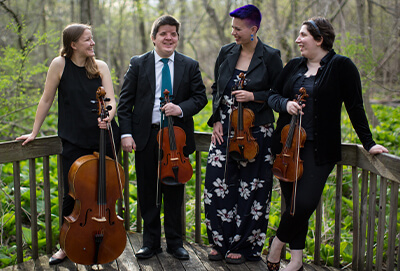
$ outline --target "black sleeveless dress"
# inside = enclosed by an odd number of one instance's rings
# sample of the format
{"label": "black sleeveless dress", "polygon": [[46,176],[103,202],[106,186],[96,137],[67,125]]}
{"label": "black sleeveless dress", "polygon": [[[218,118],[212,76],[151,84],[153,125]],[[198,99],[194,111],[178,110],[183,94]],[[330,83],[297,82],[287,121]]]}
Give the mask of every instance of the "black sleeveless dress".
{"label": "black sleeveless dress", "polygon": [[[89,149],[97,149],[99,144],[99,130],[97,121],[98,115],[91,110],[98,108],[96,104],[91,103],[91,101],[96,101],[96,92],[98,87],[102,85],[101,77],[90,79],[87,76],[85,68],[75,65],[69,58],[65,58],[65,67],[58,88],[58,133],[59,137],[78,147]],[[119,138],[119,129],[114,119],[112,125],[114,134],[114,138]]]}
{"label": "black sleeveless dress", "polygon": [[[63,150],[62,151],[62,161],[63,181],[64,191],[62,213],[63,217],[68,216],[72,211],[74,207],[74,199],[69,195],[68,172],[74,161],[82,156],[87,155],[99,150],[100,131],[97,120],[98,114],[92,110],[97,108],[97,104],[90,101],[96,101],[96,92],[98,87],[102,85],[101,77],[90,79],[86,76],[86,68],[75,65],[69,58],[65,58],[65,67],[58,88],[58,134],[62,141]],[[120,134],[118,125],[113,118],[112,123],[113,134],[117,153],[118,152],[120,143]],[[106,154],[114,159],[109,137],[107,134],[106,139],[107,143]]]}

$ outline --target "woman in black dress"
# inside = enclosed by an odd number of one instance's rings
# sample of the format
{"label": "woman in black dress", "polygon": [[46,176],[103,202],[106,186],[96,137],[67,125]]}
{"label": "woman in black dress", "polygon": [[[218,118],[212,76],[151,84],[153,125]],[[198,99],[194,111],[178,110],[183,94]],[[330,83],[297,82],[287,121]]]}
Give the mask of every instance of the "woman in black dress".
{"label": "woman in black dress", "polygon": [[[110,71],[106,63],[95,58],[94,47],[95,43],[92,36],[91,26],[82,24],[70,24],[63,31],[63,46],[60,51],[60,55],[52,60],[48,71],[43,94],[39,102],[32,131],[30,134],[20,136],[15,140],[23,140],[23,145],[35,139],[54,100],[58,89],[58,134],[62,141],[62,162],[64,191],[62,211],[62,217],[68,216],[74,208],[74,199],[69,195],[68,174],[70,168],[74,161],[80,157],[98,151],[99,143],[99,128],[106,129],[110,121],[114,135],[114,139],[118,141],[116,145],[118,151],[120,138],[117,124],[113,119],[116,109],[116,104]],[[104,86],[106,93],[106,97],[111,100],[106,103],[113,108],[109,111],[109,116],[102,120],[91,110],[98,108],[90,102],[96,99],[96,91],[99,86]],[[65,252],[61,249],[49,259],[49,264],[57,264],[63,261],[66,256]],[[114,157],[109,139],[107,145],[107,156]]]}

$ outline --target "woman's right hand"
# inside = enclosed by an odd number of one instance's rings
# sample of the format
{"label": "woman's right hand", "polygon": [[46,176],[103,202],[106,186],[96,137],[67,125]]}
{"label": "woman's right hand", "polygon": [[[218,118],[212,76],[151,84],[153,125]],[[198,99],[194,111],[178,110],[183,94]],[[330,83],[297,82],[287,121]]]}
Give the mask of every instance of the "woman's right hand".
{"label": "woman's right hand", "polygon": [[288,101],[286,107],[287,112],[291,115],[297,115],[300,110],[302,115],[303,114],[302,109],[305,105],[306,104],[300,105],[294,101]]}
{"label": "woman's right hand", "polygon": [[217,140],[218,144],[222,144],[223,140],[223,127],[221,122],[220,121],[213,123],[213,130],[211,138],[212,143],[215,145]]}
{"label": "woman's right hand", "polygon": [[34,133],[31,133],[29,134],[23,135],[19,137],[18,136],[15,140],[19,141],[20,140],[24,140],[22,144],[23,145],[25,145],[30,142],[34,140],[36,137],[36,136],[32,134]]}

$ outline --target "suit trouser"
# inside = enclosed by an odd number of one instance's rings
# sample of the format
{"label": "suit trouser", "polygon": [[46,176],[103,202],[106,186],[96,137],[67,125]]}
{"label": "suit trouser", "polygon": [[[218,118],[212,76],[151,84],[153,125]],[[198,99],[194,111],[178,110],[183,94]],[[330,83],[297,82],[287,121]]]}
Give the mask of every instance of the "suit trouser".
{"label": "suit trouser", "polygon": [[[160,207],[156,206],[157,190],[158,149],[157,136],[158,129],[152,128],[149,140],[144,150],[135,152],[135,160],[139,198],[139,204],[144,223],[143,238],[143,245],[152,249],[156,249],[160,247],[161,237],[161,230]],[[166,241],[169,248],[174,249],[183,246],[182,238],[181,217],[181,208],[183,201],[184,185],[171,186],[165,185],[161,183],[159,188],[163,196],[164,212],[164,225]]]}

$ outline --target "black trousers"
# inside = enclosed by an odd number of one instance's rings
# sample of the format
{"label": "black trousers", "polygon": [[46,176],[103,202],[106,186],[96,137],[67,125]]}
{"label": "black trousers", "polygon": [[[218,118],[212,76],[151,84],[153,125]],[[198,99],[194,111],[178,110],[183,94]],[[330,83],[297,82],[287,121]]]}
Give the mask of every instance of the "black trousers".
{"label": "black trousers", "polygon": [[280,224],[277,231],[278,238],[283,242],[288,243],[291,249],[304,249],[306,237],[308,230],[308,222],[310,217],[316,209],[320,200],[326,181],[335,164],[336,163],[332,163],[321,165],[316,165],[314,153],[314,141],[306,141],[304,148],[301,149],[300,156],[303,161],[303,176],[297,181],[297,194],[295,204],[295,212],[294,216],[290,215],[291,201],[293,189],[293,183],[280,181],[281,188],[286,204],[286,208],[283,214],[282,213]]}
{"label": "black trousers", "polygon": [[[161,208],[156,206],[157,190],[158,155],[159,149],[157,141],[157,135],[158,129],[153,128],[148,142],[144,150],[135,152],[135,160],[139,198],[139,203],[144,223],[143,232],[143,245],[152,249],[158,249],[161,245],[161,221],[160,214]],[[173,186],[169,185],[165,185],[161,183],[159,189],[163,196],[164,216],[164,227],[167,246],[172,249],[175,249],[183,246],[181,220],[181,208],[183,201],[184,189],[184,185],[179,185]]]}

